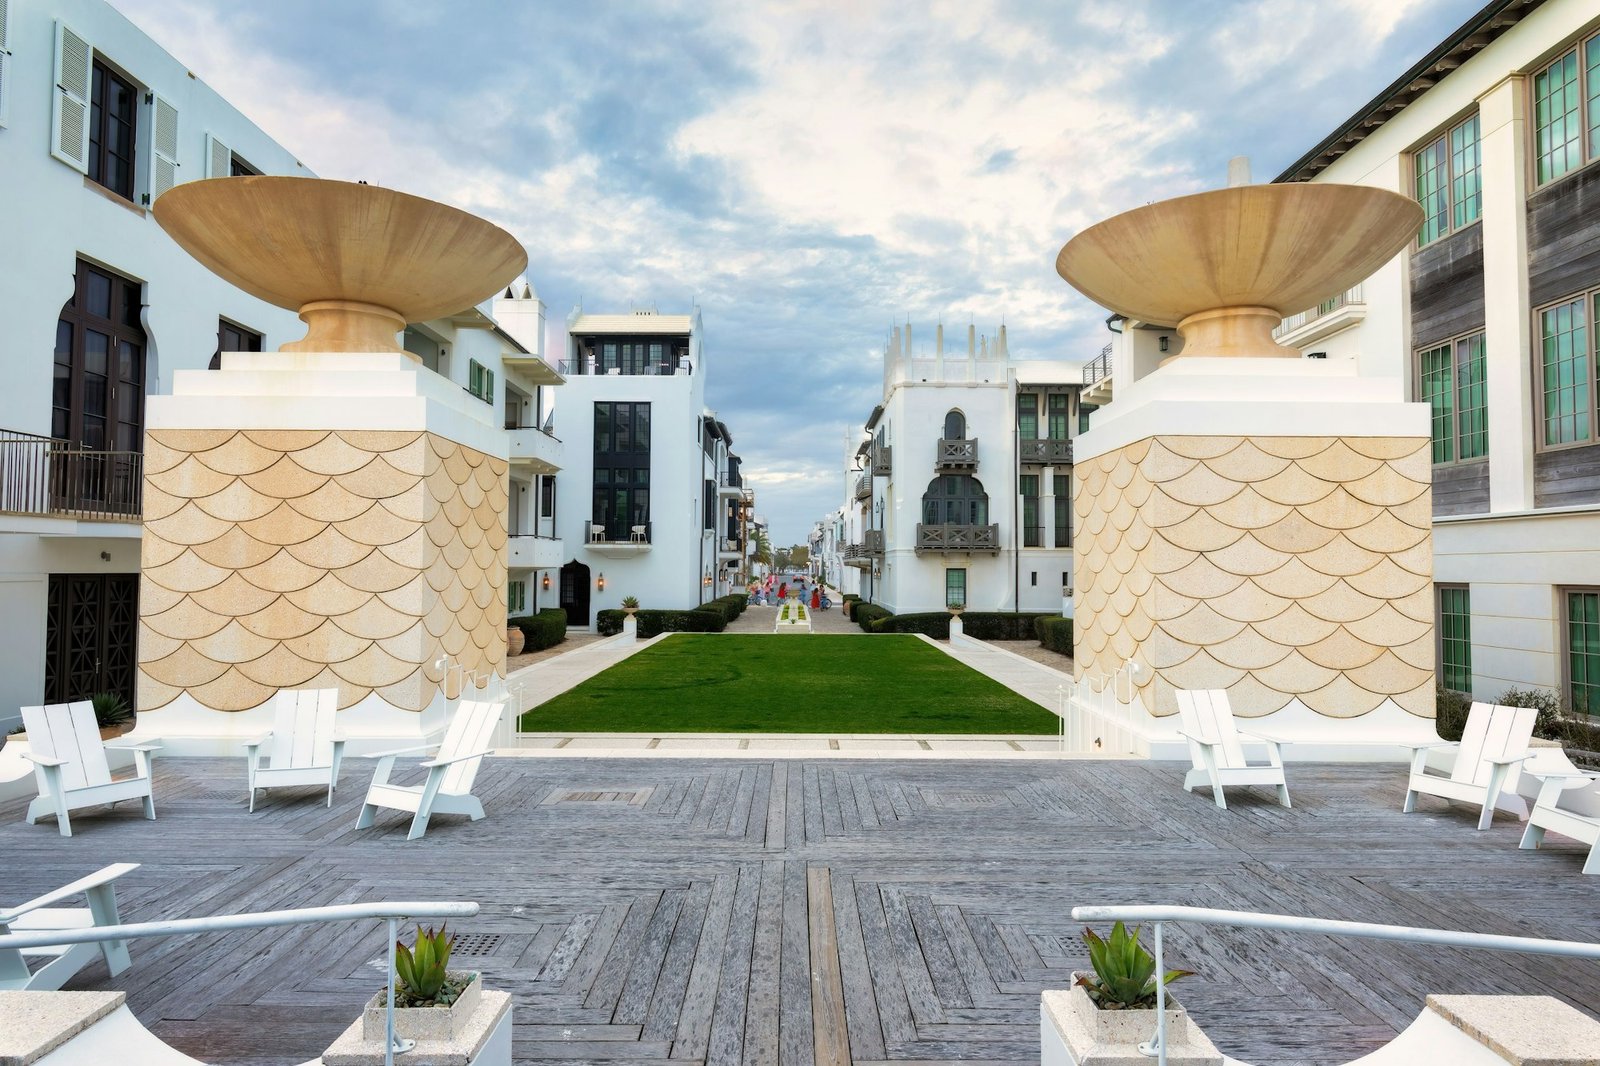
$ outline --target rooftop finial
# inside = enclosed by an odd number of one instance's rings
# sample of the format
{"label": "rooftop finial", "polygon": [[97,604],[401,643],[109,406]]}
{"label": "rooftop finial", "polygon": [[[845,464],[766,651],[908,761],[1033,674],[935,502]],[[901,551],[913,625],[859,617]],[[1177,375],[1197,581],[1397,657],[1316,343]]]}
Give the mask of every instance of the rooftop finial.
{"label": "rooftop finial", "polygon": [[1249,156],[1235,156],[1228,161],[1227,180],[1228,187],[1233,188],[1250,185],[1252,182]]}

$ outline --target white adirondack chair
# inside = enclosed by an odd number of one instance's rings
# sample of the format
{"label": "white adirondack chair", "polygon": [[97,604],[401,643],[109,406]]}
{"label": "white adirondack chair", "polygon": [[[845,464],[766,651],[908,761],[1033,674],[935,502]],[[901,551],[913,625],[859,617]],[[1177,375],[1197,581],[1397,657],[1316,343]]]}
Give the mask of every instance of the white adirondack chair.
{"label": "white adirondack chair", "polygon": [[[1419,793],[1481,805],[1478,830],[1488,829],[1497,805],[1503,805],[1521,818],[1527,814],[1526,804],[1515,794],[1523,762],[1530,758],[1529,745],[1537,714],[1534,709],[1473,702],[1461,741],[1409,746],[1414,749],[1403,813],[1413,813]],[[1456,748],[1455,762],[1448,777],[1427,771],[1426,762],[1428,751]]]}
{"label": "white adirondack chair", "polygon": [[[1209,783],[1217,807],[1226,810],[1224,787],[1231,785],[1275,785],[1279,804],[1291,808],[1281,754],[1281,740],[1258,733],[1238,731],[1225,690],[1176,690],[1181,722],[1180,731],[1187,739],[1193,767],[1185,776],[1184,785],[1186,792]],[[1269,759],[1265,764],[1247,762],[1240,738],[1252,739],[1267,745]]]}
{"label": "white adirondack chair", "polygon": [[[0,990],[55,991],[98,955],[103,956],[113,977],[129,967],[130,961],[126,940],[20,949],[5,948],[6,934],[74,930],[98,926],[110,926],[120,924],[113,881],[139,867],[137,863],[117,863],[16,907],[0,910]],[[50,906],[81,894],[87,897],[87,907],[64,908]],[[29,960],[48,960],[39,969],[30,971]]]}
{"label": "white adirondack chair", "polygon": [[506,706],[506,697],[487,701],[461,701],[433,758],[420,764],[429,771],[424,784],[405,786],[388,783],[396,756],[427,750],[426,745],[382,753],[355,828],[371,827],[378,807],[415,812],[407,839],[423,837],[432,813],[467,814],[473,821],[485,817],[482,805],[471,791],[482,758],[491,752],[494,733]]}
{"label": "white adirondack chair", "polygon": [[1536,849],[1542,843],[1547,830],[1551,830],[1590,846],[1590,851],[1582,870],[1585,875],[1600,875],[1600,774],[1576,771],[1570,776],[1549,775],[1545,777],[1539,795],[1531,812],[1519,846],[1523,849]]}
{"label": "white adirondack chair", "polygon": [[151,754],[163,746],[157,741],[110,747],[133,751],[135,759],[134,776],[113,780],[91,702],[90,701],[22,708],[29,751],[22,754],[34,764],[39,796],[27,807],[26,822],[33,825],[40,815],[55,813],[61,836],[72,836],[68,811],[130,799],[142,799],[146,819],[155,820],[151,774]]}
{"label": "white adirondack chair", "polygon": [[[334,728],[337,709],[337,689],[279,690],[274,703],[274,728],[246,742],[248,784],[251,812],[258,789],[289,786],[327,785],[327,806],[331,806],[342,760],[345,738]],[[260,766],[262,747],[271,740],[268,766]]]}

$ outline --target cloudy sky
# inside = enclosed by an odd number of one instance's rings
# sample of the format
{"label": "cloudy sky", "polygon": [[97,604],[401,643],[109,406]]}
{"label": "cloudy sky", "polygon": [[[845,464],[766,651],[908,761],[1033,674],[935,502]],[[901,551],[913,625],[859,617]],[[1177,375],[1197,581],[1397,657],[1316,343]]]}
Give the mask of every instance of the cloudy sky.
{"label": "cloudy sky", "polygon": [[553,344],[576,302],[593,311],[702,306],[709,368],[708,401],[729,425],[778,544],[802,541],[814,520],[843,501],[842,442],[878,401],[882,352],[891,324],[911,320],[930,344],[935,322],[992,333],[1004,319],[1014,357],[1086,360],[1105,343],[1101,314],[1054,275],[1054,254],[1069,236],[1099,218],[1149,201],[1222,185],[1229,156],[1250,155],[1256,180],[1270,180],[1467,18],[1483,0],[1056,0],[560,2],[513,0],[111,0],[117,7],[322,177],[362,179],[452,203],[497,221],[527,244],[530,277],[549,307]]}

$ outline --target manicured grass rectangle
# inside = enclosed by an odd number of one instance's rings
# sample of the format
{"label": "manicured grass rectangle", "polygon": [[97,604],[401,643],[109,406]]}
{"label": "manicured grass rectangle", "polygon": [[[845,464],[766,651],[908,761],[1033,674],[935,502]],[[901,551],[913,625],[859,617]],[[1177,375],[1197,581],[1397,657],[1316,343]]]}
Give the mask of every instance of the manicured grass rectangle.
{"label": "manicured grass rectangle", "polygon": [[1055,734],[1058,720],[1052,713],[912,636],[678,634],[638,653],[522,716],[521,729],[532,732],[725,732]]}

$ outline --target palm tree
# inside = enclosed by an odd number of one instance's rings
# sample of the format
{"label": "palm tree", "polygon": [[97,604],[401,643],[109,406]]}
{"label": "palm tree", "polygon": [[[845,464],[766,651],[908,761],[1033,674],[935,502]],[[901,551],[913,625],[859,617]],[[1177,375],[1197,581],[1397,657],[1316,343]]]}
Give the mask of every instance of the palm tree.
{"label": "palm tree", "polygon": [[773,562],[771,546],[766,530],[756,530],[754,561],[771,567]]}

